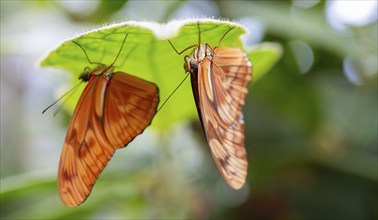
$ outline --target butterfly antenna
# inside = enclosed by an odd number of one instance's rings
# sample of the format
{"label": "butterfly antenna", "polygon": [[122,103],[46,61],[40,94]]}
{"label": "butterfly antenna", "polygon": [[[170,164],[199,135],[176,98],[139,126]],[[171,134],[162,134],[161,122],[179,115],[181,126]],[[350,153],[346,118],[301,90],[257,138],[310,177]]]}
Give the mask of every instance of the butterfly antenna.
{"label": "butterfly antenna", "polygon": [[198,45],[202,44],[201,43],[201,37],[200,24],[198,20],[197,24],[198,32]]}
{"label": "butterfly antenna", "polygon": [[[59,98],[46,108],[42,111],[42,114],[44,114],[44,113],[58,102],[67,95],[74,90],[76,90],[81,83],[82,82],[80,82],[68,91],[65,93]],[[70,98],[73,93],[69,96]],[[54,116],[56,115],[54,112]]]}
{"label": "butterfly antenna", "polygon": [[[58,109],[54,111],[53,115],[54,117],[59,113],[66,102],[71,98],[73,94],[75,94],[76,89],[77,91],[78,86],[76,86],[72,88],[71,91],[72,91],[69,95],[63,102],[61,105],[59,105]],[[81,84],[80,82],[78,85]]]}
{"label": "butterfly antenna", "polygon": [[189,46],[184,49],[180,52],[177,51],[177,50],[171,42],[169,39],[168,41],[171,46],[175,51],[178,55],[182,55],[181,54],[189,49],[197,46],[197,44]]}
{"label": "butterfly antenna", "polygon": [[121,66],[125,66],[124,65],[126,61],[136,48],[137,48],[138,44],[136,44],[130,51],[124,59],[123,64],[122,62]]}
{"label": "butterfly antenna", "polygon": [[85,55],[87,59],[90,64],[94,64],[103,65],[101,63],[97,62],[93,62],[90,60],[88,55],[86,51],[83,47],[84,46],[82,46],[78,43],[75,41],[71,41],[81,48]]}
{"label": "butterfly antenna", "polygon": [[219,46],[226,35],[233,29],[235,28],[233,27],[232,27],[227,31],[226,31],[220,39],[217,47],[219,47]]}
{"label": "butterfly antenna", "polygon": [[184,82],[187,78],[189,75],[190,74],[186,74],[185,78],[179,83],[179,84],[166,99],[163,103],[158,109],[156,112],[156,113],[160,111],[162,108],[172,96],[177,90]]}
{"label": "butterfly antenna", "polygon": [[128,35],[128,34],[127,32],[124,38],[120,48],[116,56],[114,61],[109,65],[109,68],[113,66],[117,60],[121,52],[123,47]]}

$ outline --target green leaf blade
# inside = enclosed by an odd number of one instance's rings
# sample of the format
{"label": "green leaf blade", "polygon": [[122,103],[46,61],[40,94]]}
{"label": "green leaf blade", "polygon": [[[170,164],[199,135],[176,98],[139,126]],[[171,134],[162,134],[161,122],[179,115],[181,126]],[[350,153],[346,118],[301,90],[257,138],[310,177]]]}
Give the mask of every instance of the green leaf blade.
{"label": "green leaf blade", "polygon": [[[126,42],[115,64],[115,70],[134,75],[154,83],[159,87],[160,95],[160,103],[162,104],[183,79],[186,73],[183,67],[183,57],[191,52],[192,48],[179,56],[168,42],[168,38],[179,52],[189,46],[198,44],[199,35],[197,22],[200,22],[200,41],[214,47],[218,46],[223,35],[229,30],[233,28],[221,41],[221,45],[227,47],[242,47],[240,36],[246,32],[245,28],[236,23],[212,19],[193,19],[189,20],[174,21],[167,24],[162,24],[143,22],[125,22],[97,29],[83,34],[66,41],[50,53],[39,63],[43,67],[52,67],[66,70],[73,74],[72,85],[79,83],[78,77],[85,67],[95,68],[96,66],[89,63],[84,53],[77,45],[72,42],[73,40],[80,44],[87,52],[90,61],[102,63],[106,65],[113,63],[126,34],[128,34]],[[164,130],[179,122],[190,120],[197,117],[191,86],[188,79],[176,92],[159,113],[154,118],[152,126],[158,130]],[[247,56],[252,60],[254,67],[254,81],[261,77],[280,57],[279,45],[275,45],[275,49],[261,49],[249,52]],[[72,112],[82,89],[80,87],[67,104],[66,108]]]}

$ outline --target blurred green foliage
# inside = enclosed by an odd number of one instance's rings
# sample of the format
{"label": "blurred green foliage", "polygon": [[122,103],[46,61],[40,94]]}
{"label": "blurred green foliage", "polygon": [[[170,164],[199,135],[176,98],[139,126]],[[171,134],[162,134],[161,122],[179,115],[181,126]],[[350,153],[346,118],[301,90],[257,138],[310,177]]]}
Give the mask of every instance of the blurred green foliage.
{"label": "blurred green foliage", "polygon": [[[0,196],[1,218],[73,219],[142,218],[170,218],[181,219],[194,218],[227,219],[378,219],[378,189],[377,109],[378,91],[376,65],[377,49],[377,22],[358,27],[350,27],[347,32],[337,32],[327,24],[325,10],[330,1],[320,1],[312,7],[304,8],[296,6],[296,1],[207,1],[140,1],[111,2],[99,1],[100,3],[84,16],[80,16],[81,11],[59,9],[65,18],[74,23],[92,26],[105,21],[110,22],[119,19],[153,20],[159,22],[166,22],[184,12],[194,16],[204,15],[234,19],[256,19],[264,25],[263,42],[274,42],[282,46],[282,57],[268,73],[252,84],[244,109],[249,167],[248,184],[240,191],[234,191],[225,184],[215,167],[198,122],[180,125],[155,137],[145,133],[136,142],[146,139],[154,140],[118,152],[97,183],[92,194],[84,204],[74,209],[64,207],[60,202],[56,191],[55,172],[37,172],[2,178]],[[313,61],[307,72],[302,72],[297,53],[297,45],[306,45],[313,56]],[[45,2],[27,3],[36,11],[42,13],[52,6]],[[175,111],[175,100],[181,96],[179,91],[165,107],[167,111]],[[262,60],[251,51],[250,58],[256,68]],[[143,154],[136,154],[134,149],[145,145]],[[56,1],[58,8],[64,7],[64,1]],[[189,92],[189,83],[181,89]],[[177,66],[182,66],[182,60],[178,57]],[[268,66],[276,62],[273,55]],[[97,13],[100,7],[106,14]],[[354,71],[351,77],[348,66]],[[155,9],[153,14],[147,7]]]}

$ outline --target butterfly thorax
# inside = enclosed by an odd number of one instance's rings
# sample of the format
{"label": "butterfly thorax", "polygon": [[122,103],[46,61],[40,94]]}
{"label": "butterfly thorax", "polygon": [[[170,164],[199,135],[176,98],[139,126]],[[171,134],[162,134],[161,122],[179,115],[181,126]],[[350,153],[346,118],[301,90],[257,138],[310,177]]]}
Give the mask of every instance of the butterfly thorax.
{"label": "butterfly thorax", "polygon": [[198,70],[198,64],[201,63],[207,56],[212,62],[213,54],[214,56],[214,51],[212,47],[206,43],[201,43],[203,44],[199,44],[190,54],[185,56],[184,58],[185,62],[184,65],[184,69],[188,72],[192,74],[196,74]]}
{"label": "butterfly thorax", "polygon": [[99,76],[103,76],[106,78],[107,84],[105,85],[109,86],[110,82],[110,80],[114,72],[113,71],[114,67],[112,66],[101,65],[99,66],[93,70],[92,70],[88,67],[85,68],[83,72],[79,77],[83,82],[87,82],[87,84],[83,91],[87,91],[88,88],[92,83],[95,78]]}
{"label": "butterfly thorax", "polygon": [[113,73],[113,71],[114,67],[112,66],[109,67],[105,65],[101,65],[99,66],[93,70],[92,70],[88,67],[85,68],[83,72],[79,77],[79,79],[85,82],[91,81],[89,80],[92,78],[98,76],[103,75],[108,79],[110,79]]}

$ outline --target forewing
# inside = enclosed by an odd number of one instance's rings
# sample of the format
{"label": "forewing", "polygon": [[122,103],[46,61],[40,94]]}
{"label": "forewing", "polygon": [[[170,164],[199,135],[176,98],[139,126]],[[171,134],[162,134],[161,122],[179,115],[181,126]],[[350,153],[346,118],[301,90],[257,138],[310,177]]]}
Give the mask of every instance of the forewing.
{"label": "forewing", "polygon": [[247,174],[248,163],[244,143],[244,124],[242,110],[248,90],[248,86],[252,78],[251,74],[252,68],[251,64],[245,55],[240,49],[228,48],[215,48],[212,63],[207,56],[198,66],[198,82],[199,100],[197,100],[206,137],[211,149],[212,155],[220,172],[231,187],[238,189],[244,185]]}
{"label": "forewing", "polygon": [[118,72],[113,75],[109,88],[106,92],[105,100],[104,119],[104,129],[110,143],[118,148],[124,147],[134,138],[144,130],[151,122],[156,112],[159,100],[158,93],[158,89],[156,85],[144,80],[126,73]]}
{"label": "forewing", "polygon": [[106,82],[104,77],[96,77],[81,95],[72,117],[62,149],[58,173],[58,190],[63,203],[71,207],[76,206],[84,202],[90,193],[95,182],[101,172],[109,161],[115,150],[112,144],[108,140],[106,136],[102,125],[103,107],[103,99],[106,88]]}

